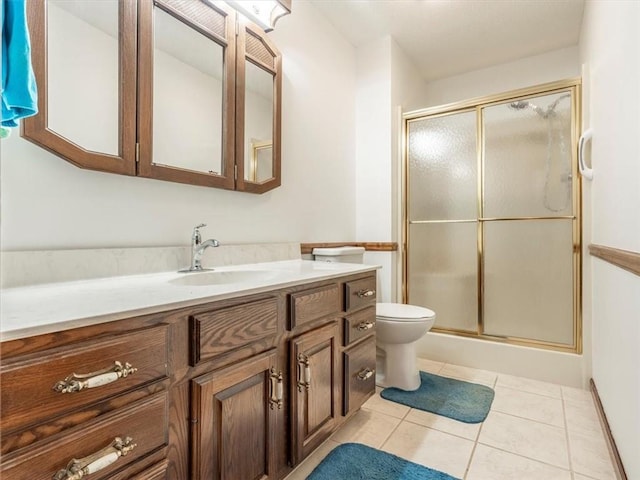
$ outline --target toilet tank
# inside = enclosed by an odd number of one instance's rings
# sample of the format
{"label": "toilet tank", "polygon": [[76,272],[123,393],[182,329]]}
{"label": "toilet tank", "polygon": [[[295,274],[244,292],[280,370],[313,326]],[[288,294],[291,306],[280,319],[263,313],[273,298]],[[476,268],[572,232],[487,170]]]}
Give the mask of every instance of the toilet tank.
{"label": "toilet tank", "polygon": [[344,263],[353,263],[362,264],[365,248],[361,247],[343,246],[344,247],[322,248],[315,248],[311,251],[314,256],[314,260],[323,262]]}

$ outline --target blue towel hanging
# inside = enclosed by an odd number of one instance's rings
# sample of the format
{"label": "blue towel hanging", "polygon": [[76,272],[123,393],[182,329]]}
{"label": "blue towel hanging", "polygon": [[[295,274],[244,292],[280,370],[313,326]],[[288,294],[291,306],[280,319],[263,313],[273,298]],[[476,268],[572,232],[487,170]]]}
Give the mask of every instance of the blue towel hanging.
{"label": "blue towel hanging", "polygon": [[26,17],[26,0],[1,0],[0,17],[2,28],[1,42],[2,46],[2,58],[1,123],[2,127],[17,127],[19,119],[37,114],[37,88],[31,63],[29,34]]}

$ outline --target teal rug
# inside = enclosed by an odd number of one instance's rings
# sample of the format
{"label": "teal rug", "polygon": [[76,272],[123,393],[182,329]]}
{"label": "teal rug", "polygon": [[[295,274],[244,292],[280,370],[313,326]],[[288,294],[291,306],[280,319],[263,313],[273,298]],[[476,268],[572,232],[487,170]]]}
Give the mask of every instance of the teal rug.
{"label": "teal rug", "polygon": [[418,409],[444,416],[466,423],[479,423],[485,420],[489,412],[495,394],[494,390],[486,386],[453,379],[420,371],[421,385],[418,390],[409,392],[395,388],[385,388],[380,394],[382,398],[409,406]]}
{"label": "teal rug", "polygon": [[419,465],[396,456],[364,445],[355,443],[346,443],[335,448],[313,471],[306,480],[459,480],[447,474]]}

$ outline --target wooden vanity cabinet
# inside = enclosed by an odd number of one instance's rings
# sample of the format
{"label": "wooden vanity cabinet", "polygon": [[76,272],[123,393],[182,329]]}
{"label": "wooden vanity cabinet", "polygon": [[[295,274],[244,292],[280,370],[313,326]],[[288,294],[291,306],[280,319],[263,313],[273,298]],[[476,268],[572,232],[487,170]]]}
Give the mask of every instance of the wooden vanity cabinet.
{"label": "wooden vanity cabinet", "polygon": [[192,428],[192,476],[193,480],[274,479],[276,471],[275,458],[276,450],[275,446],[277,402],[275,398],[279,383],[271,378],[277,363],[276,350],[270,350],[238,364],[197,377],[192,382],[191,418]]}
{"label": "wooden vanity cabinet", "polygon": [[[375,328],[367,326],[375,320],[375,295],[368,295],[362,303],[347,302],[347,294],[362,282],[375,286],[375,272],[364,273],[272,290],[262,293],[3,343],[0,371],[2,430],[0,476],[5,480],[51,480],[74,459],[113,457],[113,448],[106,450],[118,438],[136,445],[91,475],[89,480],[219,480],[280,480],[340,426],[376,389],[368,370],[375,367]],[[79,380],[71,374],[91,374],[91,387],[64,394],[53,390],[59,379]],[[120,376],[115,360],[136,370]],[[358,334],[345,330],[351,324]]]}
{"label": "wooden vanity cabinet", "polygon": [[296,337],[290,341],[291,403],[291,457],[292,465],[296,465],[331,435],[339,420],[339,400],[338,337],[337,321],[333,321],[327,325]]}

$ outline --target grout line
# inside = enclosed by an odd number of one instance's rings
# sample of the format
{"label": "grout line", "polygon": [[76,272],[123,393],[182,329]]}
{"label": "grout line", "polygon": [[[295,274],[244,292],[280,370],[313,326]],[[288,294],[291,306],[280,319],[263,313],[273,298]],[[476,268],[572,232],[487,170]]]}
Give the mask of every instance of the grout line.
{"label": "grout line", "polygon": [[484,425],[484,421],[481,423],[475,438],[474,445],[470,456],[462,479],[466,479],[468,475],[473,458],[475,454],[481,432]]}
{"label": "grout line", "polygon": [[569,436],[569,431],[565,404],[564,393],[561,388],[561,396],[562,410],[564,422],[565,438],[567,449],[568,458],[572,479],[575,477],[571,452],[571,446]]}

